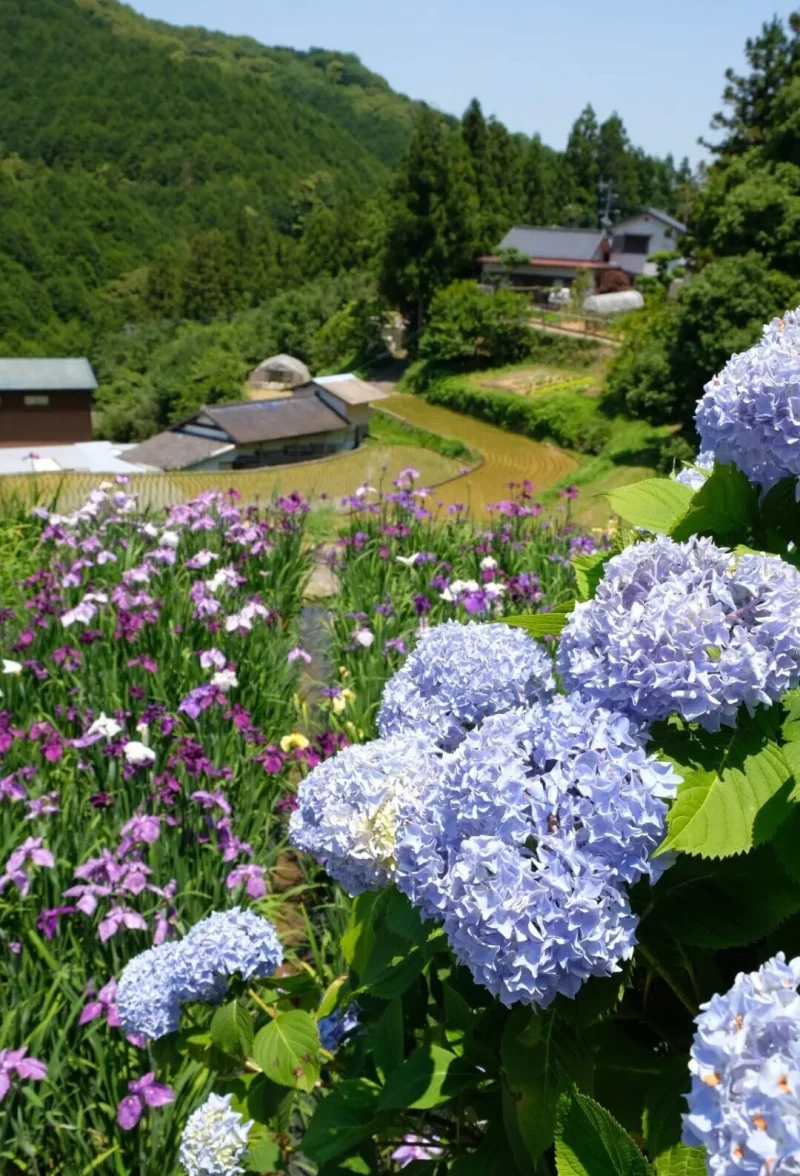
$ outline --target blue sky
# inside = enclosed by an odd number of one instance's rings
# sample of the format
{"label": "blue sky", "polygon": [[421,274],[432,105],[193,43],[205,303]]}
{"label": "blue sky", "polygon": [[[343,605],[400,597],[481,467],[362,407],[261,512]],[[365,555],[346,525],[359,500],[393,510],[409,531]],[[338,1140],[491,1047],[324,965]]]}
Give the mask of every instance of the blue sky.
{"label": "blue sky", "polygon": [[572,121],[589,100],[601,119],[616,109],[623,118],[633,142],[654,153],[703,158],[696,137],[707,132],[710,115],[718,108],[726,66],[742,67],[744,41],[775,13],[785,18],[795,5],[779,0],[626,0],[604,5],[586,0],[405,0],[391,5],[370,0],[133,0],[133,6],[147,16],[252,36],[263,43],[306,49],[311,45],[356,52],[368,67],[386,77],[395,89],[459,115],[474,95],[513,131],[539,132],[550,145],[563,148]]}

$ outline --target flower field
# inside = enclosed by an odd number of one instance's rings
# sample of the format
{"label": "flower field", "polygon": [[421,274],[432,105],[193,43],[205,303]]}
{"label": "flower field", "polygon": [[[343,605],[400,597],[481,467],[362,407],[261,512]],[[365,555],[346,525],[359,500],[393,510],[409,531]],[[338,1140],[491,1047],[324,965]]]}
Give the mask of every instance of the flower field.
{"label": "flower field", "polygon": [[[708,383],[696,417],[703,449],[684,472],[613,489],[614,534],[583,535],[571,523],[573,487],[548,514],[523,480],[476,523],[458,502],[443,510],[412,467],[399,471],[389,492],[364,484],[343,500],[347,517],[335,542],[314,552],[300,494],[243,507],[234,491],[208,491],[159,513],[143,511],[125,484],[105,485],[68,516],[42,508],[1,518],[0,935],[0,1155],[5,1173],[325,1176],[414,1176],[795,1176],[800,1169],[800,428],[793,434],[800,363],[800,312],[767,325],[762,340]],[[306,612],[303,593],[316,560],[327,560],[337,595]]]}
{"label": "flower field", "polygon": [[[124,480],[97,490],[72,514],[20,513],[0,519],[2,656],[0,712],[0,1168],[13,1173],[169,1173],[179,1171],[179,1144],[188,1119],[219,1085],[221,1050],[212,1040],[186,989],[158,1022],[159,999],[148,996],[148,1034],[125,1020],[159,968],[148,963],[132,988],[121,983],[125,966],[146,951],[194,943],[209,915],[238,909],[270,918],[279,935],[265,955],[271,974],[283,956],[281,993],[263,987],[261,963],[230,979],[244,1018],[276,1016],[277,1009],[324,1011],[347,968],[340,949],[350,901],[326,881],[315,862],[287,849],[287,824],[303,776],[337,750],[374,734],[381,689],[427,627],[448,619],[486,618],[559,604],[572,594],[571,553],[594,550],[595,540],[574,534],[564,513],[546,521],[525,485],[495,507],[490,526],[477,531],[462,508],[435,520],[412,470],[405,470],[389,495],[364,487],[349,500],[349,525],[325,554],[342,583],[323,633],[329,674],[319,682],[299,638],[303,595],[314,557],[304,536],[308,505],[295,493],[260,509],[239,507],[235,493],[211,492],[159,513],[142,509]],[[272,1171],[295,1153],[295,1137],[311,1107],[304,1083],[290,1077],[290,1086],[276,1086],[288,1127],[267,1162],[255,1151],[251,1171]],[[180,1028],[163,1041],[149,1036],[154,1023]]]}

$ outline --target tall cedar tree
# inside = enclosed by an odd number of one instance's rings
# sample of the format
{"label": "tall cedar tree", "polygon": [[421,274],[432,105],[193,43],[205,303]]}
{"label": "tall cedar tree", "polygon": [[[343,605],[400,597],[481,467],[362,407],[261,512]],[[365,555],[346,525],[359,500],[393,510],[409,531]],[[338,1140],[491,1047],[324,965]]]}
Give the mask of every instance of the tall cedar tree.
{"label": "tall cedar tree", "polygon": [[424,110],[418,119],[410,145],[391,187],[386,239],[380,274],[381,291],[390,303],[396,306],[421,330],[428,306],[435,292],[455,279],[475,272],[479,241],[479,205],[471,160],[461,135],[449,129],[441,116],[430,110]]}
{"label": "tall cedar tree", "polygon": [[593,106],[587,105],[573,124],[562,161],[563,223],[586,227],[594,227],[597,222],[597,186],[600,178],[598,168],[598,150],[599,128]]}

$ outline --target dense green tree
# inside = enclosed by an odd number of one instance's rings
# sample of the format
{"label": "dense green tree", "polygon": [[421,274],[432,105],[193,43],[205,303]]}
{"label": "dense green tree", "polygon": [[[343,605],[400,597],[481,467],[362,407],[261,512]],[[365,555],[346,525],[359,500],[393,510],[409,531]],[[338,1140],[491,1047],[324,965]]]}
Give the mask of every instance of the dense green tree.
{"label": "dense green tree", "polygon": [[613,363],[608,382],[607,404],[615,409],[657,423],[676,420],[691,429],[695,406],[708,380],[719,371],[731,354],[746,349],[756,341],[764,322],[800,300],[800,282],[767,266],[760,256],[753,253],[740,257],[723,258],[709,264],[681,290],[676,300],[658,305],[631,328],[626,344]]}
{"label": "dense green tree", "polygon": [[569,135],[561,166],[562,212],[562,223],[593,227],[597,222],[597,187],[600,177],[598,165],[599,128],[593,107],[589,103],[574,122]]}
{"label": "dense green tree", "polygon": [[551,148],[542,143],[540,136],[536,133],[530,140],[526,149],[522,167],[522,218],[527,224],[547,226],[558,223],[560,211],[560,203],[558,193],[560,184],[558,154]]}
{"label": "dense green tree", "polygon": [[419,355],[424,358],[447,361],[477,361],[489,364],[509,363],[524,357],[530,348],[529,304],[527,298],[507,288],[489,292],[481,290],[473,281],[456,281],[438,292],[432,300],[428,320],[420,342]]}
{"label": "dense green tree", "polygon": [[168,246],[159,246],[147,271],[145,298],[147,307],[156,318],[179,318],[183,305],[183,262],[176,250]]}
{"label": "dense green tree", "polygon": [[598,177],[603,180],[610,181],[617,196],[622,215],[627,215],[636,211],[642,204],[639,179],[639,167],[622,120],[615,111],[611,116],[600,125],[597,137],[597,152],[596,157]]}
{"label": "dense green tree", "polygon": [[441,117],[432,111],[424,111],[419,118],[410,145],[392,185],[387,221],[387,233],[380,275],[381,290],[387,299],[412,319],[418,329],[422,327],[428,305],[437,290],[456,278],[474,272],[479,244],[479,207],[470,157],[460,134],[452,132]]}
{"label": "dense green tree", "polygon": [[726,84],[723,94],[724,109],[713,115],[711,129],[723,132],[723,137],[717,144],[707,144],[715,153],[723,158],[741,154],[763,142],[775,120],[777,102],[786,85],[797,76],[800,65],[800,11],[789,15],[787,26],[777,17],[763,24],[760,35],[747,39],[744,50],[750,72],[741,74],[730,68],[725,72]]}
{"label": "dense green tree", "polygon": [[199,234],[192,239],[190,254],[183,281],[183,308],[187,317],[204,321],[234,309],[238,285],[235,240],[231,234],[213,230],[207,233]]}

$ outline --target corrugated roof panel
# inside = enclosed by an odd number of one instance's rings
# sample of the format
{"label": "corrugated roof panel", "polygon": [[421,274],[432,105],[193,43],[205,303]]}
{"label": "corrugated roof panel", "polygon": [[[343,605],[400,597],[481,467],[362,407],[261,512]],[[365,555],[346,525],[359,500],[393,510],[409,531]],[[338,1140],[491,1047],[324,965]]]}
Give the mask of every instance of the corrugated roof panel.
{"label": "corrugated roof panel", "polygon": [[387,398],[389,394],[376,386],[363,380],[351,373],[346,373],[330,376],[316,377],[314,382],[333,394],[346,404],[353,406],[361,405]]}
{"label": "corrugated roof panel", "polygon": [[76,391],[93,391],[99,386],[87,358],[0,358],[0,391],[41,392]]}

